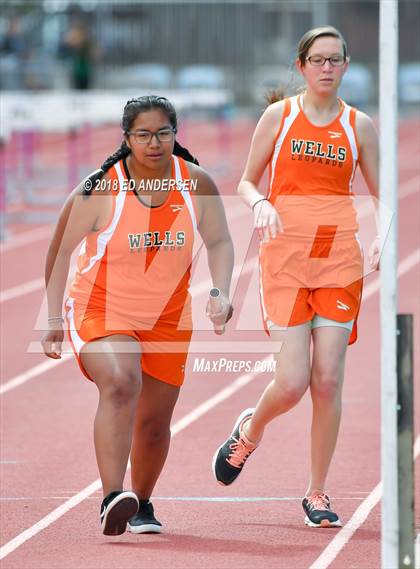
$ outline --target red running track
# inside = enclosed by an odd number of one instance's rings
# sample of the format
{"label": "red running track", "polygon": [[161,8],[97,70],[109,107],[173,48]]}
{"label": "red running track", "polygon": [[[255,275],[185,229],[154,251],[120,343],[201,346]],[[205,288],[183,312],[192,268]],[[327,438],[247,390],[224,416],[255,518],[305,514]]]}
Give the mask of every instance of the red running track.
{"label": "red running track", "polygon": [[[101,535],[97,516],[101,497],[96,485],[82,497],[80,493],[98,478],[91,431],[97,398],[95,388],[83,379],[72,358],[62,363],[52,362],[49,368],[1,395],[2,415],[2,509],[1,540],[3,551],[2,569],[147,567],[166,568],[303,568],[316,567],[377,569],[380,564],[380,506],[376,505],[352,535],[352,516],[359,507],[364,508],[368,497],[380,481],[380,385],[379,294],[374,290],[378,275],[367,276],[360,325],[360,340],[348,353],[341,434],[327,487],[346,526],[341,530],[310,530],[304,526],[300,500],[306,486],[309,463],[310,400],[308,396],[293,410],[270,425],[263,442],[236,483],[227,489],[215,484],[210,467],[213,451],[229,431],[234,418],[244,407],[254,404],[270,377],[268,373],[244,378],[238,373],[194,373],[194,358],[204,356],[215,359],[227,353],[206,354],[204,350],[191,354],[185,384],[173,420],[174,436],[169,457],[154,494],[155,508],[166,529],[160,536],[135,536],[128,534],[113,539]],[[26,293],[13,288],[40,278],[48,239],[44,238],[2,252],[2,293],[8,292],[8,299],[2,301],[2,388],[14,378],[24,379],[49,360],[26,350],[42,334],[34,329],[43,299],[42,287]],[[419,166],[405,158],[415,154],[417,124],[406,124],[401,128],[400,251],[403,272],[399,281],[399,311],[414,313],[415,337],[419,336],[419,265],[418,244]],[[231,168],[215,177],[224,195],[230,193],[243,165],[247,140],[238,137],[231,158]],[[235,298],[237,310],[251,329],[259,317],[255,284],[251,280],[247,314],[239,309],[245,293],[242,286]],[[249,216],[245,211],[234,214],[229,202],[228,214],[234,240],[249,236]],[[207,288],[196,288],[195,313],[201,326]],[[206,332],[197,332],[194,337],[217,349],[217,342],[225,341]],[[235,359],[262,359],[250,349],[228,357]],[[193,285],[197,287],[209,277],[202,266],[198,268]],[[228,331],[227,340],[250,339],[237,329]],[[42,530],[35,524],[54,513],[58,518]],[[253,342],[266,342],[260,325],[251,335]],[[417,393],[415,434],[420,432],[419,398]],[[333,544],[337,556],[330,562],[324,555]],[[415,352],[415,369],[418,377],[419,361]],[[420,489],[417,460],[417,494]],[[72,499],[80,502],[70,510]]]}

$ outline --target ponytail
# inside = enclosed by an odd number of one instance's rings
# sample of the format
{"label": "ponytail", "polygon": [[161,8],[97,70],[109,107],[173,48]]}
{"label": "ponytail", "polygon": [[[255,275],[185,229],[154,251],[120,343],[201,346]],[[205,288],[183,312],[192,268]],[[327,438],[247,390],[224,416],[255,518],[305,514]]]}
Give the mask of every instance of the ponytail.
{"label": "ponytail", "polygon": [[[100,180],[111,167],[122,159],[128,157],[131,151],[124,140],[118,149],[106,159],[99,169],[92,173],[85,181],[83,188],[83,195],[89,196],[92,192],[92,188],[96,185],[97,181]],[[86,184],[87,179],[91,183]]]}
{"label": "ponytail", "polygon": [[267,106],[279,101],[283,100],[285,97],[285,93],[283,89],[279,88],[275,89],[272,89],[267,92],[264,97],[265,100],[267,104]]}
{"label": "ponytail", "polygon": [[198,159],[194,157],[186,148],[179,144],[180,143],[176,140],[175,140],[173,152],[173,154],[182,158],[187,161],[197,165],[199,165]]}

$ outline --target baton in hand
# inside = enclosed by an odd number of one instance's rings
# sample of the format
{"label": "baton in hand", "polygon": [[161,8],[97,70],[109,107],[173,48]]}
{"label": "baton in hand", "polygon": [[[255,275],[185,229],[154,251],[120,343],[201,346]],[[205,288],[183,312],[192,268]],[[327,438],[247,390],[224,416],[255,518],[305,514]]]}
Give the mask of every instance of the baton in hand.
{"label": "baton in hand", "polygon": [[[215,287],[210,290],[209,297],[210,304],[212,313],[217,313],[221,311],[222,307],[221,296],[221,291]],[[225,324],[213,324],[215,333],[221,336],[225,331]]]}

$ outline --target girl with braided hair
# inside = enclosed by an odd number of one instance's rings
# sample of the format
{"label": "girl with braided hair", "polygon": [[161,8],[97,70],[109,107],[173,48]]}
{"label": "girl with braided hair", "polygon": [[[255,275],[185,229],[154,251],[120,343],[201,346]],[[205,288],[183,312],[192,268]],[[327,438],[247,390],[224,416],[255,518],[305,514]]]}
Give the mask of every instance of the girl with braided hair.
{"label": "girl with braided hair", "polygon": [[[94,426],[95,450],[104,493],[100,516],[103,534],[120,535],[128,528],[133,533],[160,532],[163,526],[155,517],[150,497],[165,462],[170,442],[170,422],[184,377],[184,371],[192,329],[189,283],[195,234],[200,234],[206,247],[213,286],[221,290],[221,308],[216,314],[208,304],[207,311],[213,323],[219,326],[230,319],[232,311],[228,297],[233,264],[233,249],[222,203],[215,184],[193,156],[175,140],[177,117],[173,106],[165,97],[146,96],[127,101],[122,118],[123,142],[117,151],[71,193],[62,209],[48,252],[45,271],[48,303],[49,327],[42,340],[45,355],[60,359],[64,319],[69,330],[70,341],[78,363],[85,376],[96,384],[99,392],[99,403]],[[76,275],[65,303],[65,318],[62,317],[63,296],[72,252],[82,240]],[[130,454],[132,491],[123,491],[123,482]]]}

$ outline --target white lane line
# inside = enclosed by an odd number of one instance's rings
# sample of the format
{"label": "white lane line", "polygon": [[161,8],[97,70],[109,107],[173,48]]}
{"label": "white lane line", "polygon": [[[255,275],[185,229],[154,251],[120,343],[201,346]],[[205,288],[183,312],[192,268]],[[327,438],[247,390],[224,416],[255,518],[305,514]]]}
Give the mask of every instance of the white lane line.
{"label": "white lane line", "polygon": [[[18,535],[0,548],[0,560],[3,559],[27,541],[56,521],[69,511],[101,488],[101,480],[98,478],[82,490],[48,514],[39,521]],[[216,406],[252,381],[259,374],[256,373],[252,374],[245,374],[239,377],[232,383],[198,406],[174,424],[171,430],[173,437],[203,416]]]}
{"label": "white lane line", "polygon": [[[309,569],[321,569],[328,566],[348,541],[356,530],[363,522],[372,509],[380,499],[381,482],[363,502],[351,519]],[[0,559],[5,557],[35,535],[47,527],[96,491],[101,487],[100,478],[91,484],[60,506],[37,523],[20,534],[3,546],[0,550]],[[242,375],[234,382],[191,412],[173,426],[172,431],[174,436],[222,401],[226,399],[236,391],[254,379],[258,373]],[[420,248],[401,262],[398,272],[399,276],[407,272],[419,262],[419,256]],[[373,295],[379,288],[379,279],[367,286],[364,295],[365,299]],[[354,524],[351,533],[347,530],[347,537],[336,546],[339,537],[350,524],[356,517],[358,525]],[[323,555],[332,555],[331,550],[335,553],[327,565],[317,565],[323,561]],[[420,437],[416,439],[415,454],[416,459],[420,451]],[[364,508],[367,512],[365,518],[361,515],[365,512],[360,510],[366,502],[369,508]],[[63,360],[51,361],[50,366]]]}
{"label": "white lane line", "polygon": [[[380,482],[372,491],[366,499],[359,506],[351,518],[345,525],[336,535],[316,560],[308,569],[327,569],[334,560],[367,518],[372,510],[380,502],[382,495],[382,482]],[[415,461],[420,453],[420,434],[415,441],[413,456]]]}
{"label": "white lane line", "polygon": [[[420,263],[420,248],[411,253],[400,262],[397,273],[398,277],[402,276],[408,272],[418,264]],[[380,278],[378,278],[363,288],[362,299],[366,299],[376,292],[380,289]]]}
{"label": "white lane line", "polygon": [[[19,285],[0,291],[0,303],[15,299],[26,294],[34,292],[41,289],[45,289],[45,277],[38,277],[38,278],[31,280]],[[77,263],[73,262],[69,267],[68,283],[73,280],[77,267]]]}
{"label": "white lane line", "polygon": [[[381,482],[363,502],[351,519],[330,543],[321,555],[309,569],[322,569],[330,564],[351,537],[356,530],[363,522],[372,509],[379,501],[381,494]],[[29,528],[17,536],[0,548],[0,559],[4,558],[30,539],[101,488],[101,481],[98,479]],[[172,429],[172,437],[177,434],[221,402],[229,397],[235,392],[254,379],[259,374],[255,373],[241,376],[231,384],[199,406],[175,424]],[[419,249],[402,261],[398,273],[403,274],[408,271],[419,262]],[[364,296],[367,298],[374,294],[379,288],[378,280],[366,287]],[[351,532],[347,531],[347,538],[338,539],[350,525],[356,517],[358,525],[353,524],[354,528]],[[415,447],[415,459],[420,454],[420,438],[418,436]],[[324,554],[326,559],[331,559],[326,566],[323,560]],[[370,508],[362,508],[366,502]],[[364,509],[367,513],[363,518]],[[334,544],[338,543],[338,547]]]}
{"label": "white lane line", "polygon": [[68,353],[62,355],[61,359],[54,359],[50,358],[11,379],[0,386],[0,396],[8,392],[34,378],[67,361],[72,358],[72,354]]}
{"label": "white lane line", "polygon": [[9,251],[28,244],[32,244],[33,242],[48,238],[52,235],[54,225],[48,225],[26,231],[19,234],[10,236],[6,241],[0,244],[0,251],[1,253]]}
{"label": "white lane line", "polygon": [[418,193],[420,189],[420,184],[419,175],[417,174],[411,178],[400,185],[399,190],[399,200],[405,198],[414,194]]}
{"label": "white lane line", "polygon": [[19,285],[12,287],[0,292],[0,303],[11,300],[18,297],[38,290],[45,286],[45,281],[44,277],[41,277],[31,280]]}
{"label": "white lane line", "polygon": [[[380,500],[382,496],[382,482],[380,482],[372,491],[355,512],[352,517],[333,539],[309,569],[325,569],[329,566],[352,537],[357,530],[364,522],[372,510]],[[398,268],[398,277],[403,275],[420,262],[420,249],[417,249],[402,261]],[[364,289],[362,298],[366,299],[376,293],[380,288],[380,279],[378,278]],[[416,460],[420,452],[420,436],[418,436],[415,443],[414,450],[414,460]]]}
{"label": "white lane line", "polygon": [[[302,496],[296,497],[228,497],[184,496],[153,496],[153,501],[179,501],[192,502],[196,501],[201,502],[261,502],[284,501],[290,501],[301,502]],[[28,501],[49,500],[66,500],[73,496],[72,495],[56,496],[39,496],[35,497],[31,496],[5,497],[0,497],[0,502]],[[334,500],[360,501],[360,497],[344,497],[335,495]],[[91,495],[88,499],[97,500],[101,494],[100,492],[96,492],[97,496]]]}

